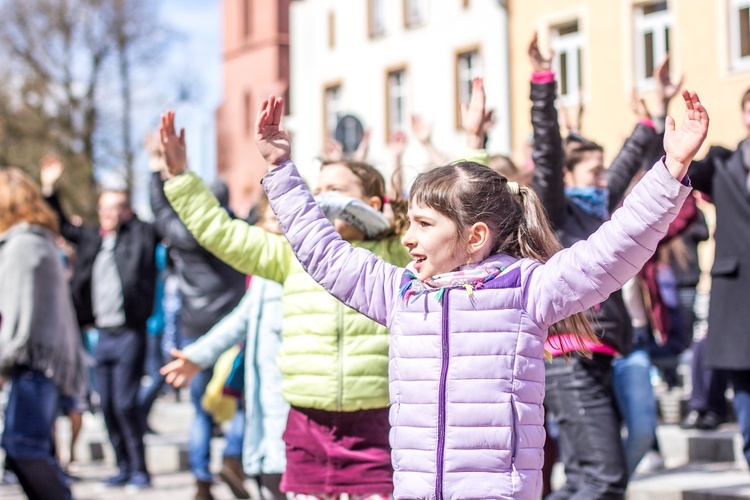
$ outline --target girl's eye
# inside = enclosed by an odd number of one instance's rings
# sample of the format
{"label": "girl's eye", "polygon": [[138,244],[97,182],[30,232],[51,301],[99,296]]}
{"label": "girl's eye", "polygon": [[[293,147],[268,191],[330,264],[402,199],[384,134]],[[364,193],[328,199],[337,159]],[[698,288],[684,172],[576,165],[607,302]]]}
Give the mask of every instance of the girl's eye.
{"label": "girl's eye", "polygon": [[430,224],[426,222],[422,221],[419,222],[419,223],[421,227],[426,228],[426,227],[430,227]]}

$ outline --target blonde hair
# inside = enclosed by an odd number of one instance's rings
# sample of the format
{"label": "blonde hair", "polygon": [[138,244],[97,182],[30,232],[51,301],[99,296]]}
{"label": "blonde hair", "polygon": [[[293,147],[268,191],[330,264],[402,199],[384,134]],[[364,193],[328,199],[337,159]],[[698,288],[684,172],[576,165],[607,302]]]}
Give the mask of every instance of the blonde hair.
{"label": "blonde hair", "polygon": [[1,167],[0,172],[0,233],[3,233],[15,225],[22,222],[47,228],[55,233],[59,233],[59,225],[57,216],[42,198],[40,190],[36,183],[26,174],[18,168],[10,167]]}

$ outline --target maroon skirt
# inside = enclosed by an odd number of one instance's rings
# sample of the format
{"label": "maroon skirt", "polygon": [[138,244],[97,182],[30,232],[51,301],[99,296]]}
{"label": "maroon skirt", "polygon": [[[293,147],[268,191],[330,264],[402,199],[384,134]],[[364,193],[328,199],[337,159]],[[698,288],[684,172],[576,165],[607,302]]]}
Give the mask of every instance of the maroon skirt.
{"label": "maroon skirt", "polygon": [[283,437],[286,444],[287,466],[282,478],[281,491],[305,494],[348,494],[393,493],[392,477],[393,473],[390,455],[388,408],[349,412],[332,412],[307,408],[291,407]]}

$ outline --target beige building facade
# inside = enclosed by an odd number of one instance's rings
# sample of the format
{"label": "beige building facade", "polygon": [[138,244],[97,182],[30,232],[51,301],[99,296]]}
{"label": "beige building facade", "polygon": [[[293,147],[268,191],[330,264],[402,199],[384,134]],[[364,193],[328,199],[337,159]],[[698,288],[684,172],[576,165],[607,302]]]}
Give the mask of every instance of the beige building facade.
{"label": "beige building facade", "polygon": [[[674,81],[684,74],[686,88],[698,92],[711,117],[709,136],[699,158],[712,143],[733,148],[747,135],[741,123],[740,103],[742,95],[750,86],[750,0],[679,0],[657,1],[621,0],[511,0],[509,4],[510,24],[512,145],[515,152],[522,152],[530,130],[528,93],[531,68],[527,54],[528,43],[535,31],[539,33],[540,45],[545,54],[553,47],[556,53],[554,63],[560,85],[560,107],[573,109],[583,104],[582,134],[604,145],[607,160],[613,158],[636,123],[636,118],[629,105],[632,91],[636,87],[653,111],[655,99],[653,72],[668,51],[670,55],[670,72]],[[679,123],[684,107],[676,97],[669,109]]]}

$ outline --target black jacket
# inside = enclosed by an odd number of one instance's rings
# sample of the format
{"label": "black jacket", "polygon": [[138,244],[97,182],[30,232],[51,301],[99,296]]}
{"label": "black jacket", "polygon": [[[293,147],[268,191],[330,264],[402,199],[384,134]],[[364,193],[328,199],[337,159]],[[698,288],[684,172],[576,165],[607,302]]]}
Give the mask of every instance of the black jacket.
{"label": "black jacket", "polygon": [[[152,313],[154,303],[156,270],[155,261],[155,246],[158,240],[153,226],[134,218],[119,227],[114,252],[118,271],[122,284],[125,317],[127,326],[145,334],[147,319]],[[102,241],[99,227],[92,225],[75,226],[71,224],[63,212],[56,194],[45,199],[59,216],[61,235],[76,246],[76,254],[71,281],[71,290],[78,320],[80,326],[96,324],[92,307],[91,284],[94,261],[101,247]]]}
{"label": "black jacket", "polygon": [[705,159],[691,163],[688,174],[694,188],[710,196],[716,208],[715,258],[711,273],[712,284],[709,311],[706,358],[708,365],[718,368],[737,370],[750,370],[750,194],[746,186],[747,171],[739,150],[731,151],[722,147],[712,147]]}
{"label": "black jacket", "polygon": [[180,335],[186,338],[194,339],[204,334],[228,313],[236,307],[245,292],[245,275],[237,271],[217,258],[198,244],[172,208],[163,192],[163,182],[158,173],[153,173],[151,181],[151,205],[155,218],[155,226],[161,237],[169,241],[170,253],[179,282],[179,288],[182,299],[182,308],[180,312]]}
{"label": "black jacket", "polygon": [[[532,109],[531,114],[534,136],[533,158],[535,165],[533,188],[541,200],[551,224],[563,246],[568,248],[578,241],[586,239],[602,225],[604,221],[585,212],[565,196],[564,185],[564,152],[559,129],[557,111],[555,107],[556,83],[531,84]],[[647,150],[658,135],[651,127],[639,124],[630,136],[606,173],[610,196],[609,201],[610,213],[618,206],[634,176],[640,168]],[[619,289],[603,302],[586,313],[593,328],[603,342],[624,355],[630,352],[632,344],[632,331],[631,322]]]}

